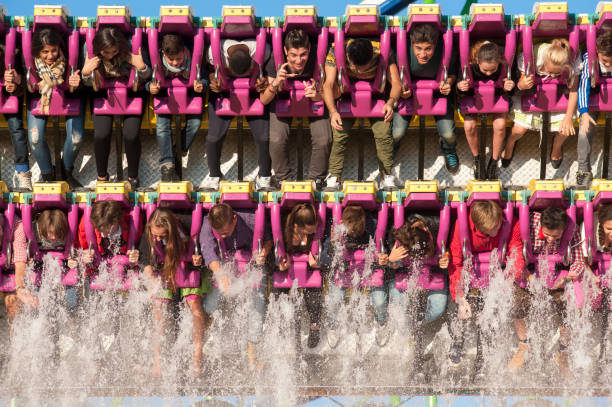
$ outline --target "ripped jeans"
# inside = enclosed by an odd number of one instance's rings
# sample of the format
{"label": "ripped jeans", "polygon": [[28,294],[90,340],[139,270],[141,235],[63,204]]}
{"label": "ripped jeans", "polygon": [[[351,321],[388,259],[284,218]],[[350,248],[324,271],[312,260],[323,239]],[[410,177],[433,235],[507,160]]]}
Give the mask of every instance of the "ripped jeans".
{"label": "ripped jeans", "polygon": [[[49,174],[53,173],[53,167],[51,153],[46,138],[46,126],[49,116],[35,116],[28,110],[28,137],[30,144],[31,151],[35,158],[38,164],[42,174]],[[75,160],[82,144],[84,129],[84,108],[81,109],[79,116],[66,116],[66,138],[64,143],[62,155],[63,167],[69,172],[73,170]]]}

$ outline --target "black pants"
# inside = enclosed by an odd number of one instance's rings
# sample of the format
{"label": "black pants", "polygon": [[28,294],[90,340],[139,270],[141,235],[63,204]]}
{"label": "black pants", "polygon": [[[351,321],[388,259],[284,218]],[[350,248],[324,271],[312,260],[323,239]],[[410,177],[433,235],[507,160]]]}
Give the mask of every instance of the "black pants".
{"label": "black pants", "polygon": [[[303,291],[303,298],[306,309],[309,315],[309,319],[311,324],[320,324],[322,309],[322,288],[304,288]],[[290,289],[273,289],[273,292],[279,294],[283,293],[288,294]],[[296,320],[299,316],[296,311]]]}
{"label": "black pants", "polygon": [[[209,129],[206,139],[206,153],[210,177],[222,177],[220,164],[223,142],[225,138],[231,122],[234,116],[217,116],[215,109],[216,96],[212,95],[209,101],[208,108]],[[259,170],[259,176],[268,177],[271,175],[271,160],[269,150],[269,111],[266,109],[263,116],[258,117],[252,116],[247,116],[246,118],[255,141],[256,147]]]}
{"label": "black pants", "polygon": [[[111,147],[111,139],[114,116],[110,115],[93,115],[94,129],[94,150],[98,177],[103,178],[108,175],[108,164]],[[137,178],[141,153],[141,144],[139,134],[142,116],[124,116],[122,132],[128,165],[128,176],[131,178]]]}

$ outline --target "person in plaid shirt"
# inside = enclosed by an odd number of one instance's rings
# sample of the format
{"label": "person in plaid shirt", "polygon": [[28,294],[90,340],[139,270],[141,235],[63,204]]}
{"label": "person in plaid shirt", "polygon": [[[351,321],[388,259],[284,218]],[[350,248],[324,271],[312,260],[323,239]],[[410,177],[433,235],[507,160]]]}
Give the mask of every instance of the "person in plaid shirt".
{"label": "person in plaid shirt", "polygon": [[[514,356],[509,363],[509,368],[514,371],[518,370],[524,365],[528,348],[526,318],[529,312],[531,298],[530,287],[527,279],[533,271],[523,256],[523,244],[520,234],[520,225],[517,221],[513,227],[512,236],[509,247],[512,254],[515,275],[514,294],[514,307],[513,314],[515,330],[519,340],[519,346]],[[569,272],[565,277],[558,276],[561,269],[553,270],[556,279],[552,287],[548,286],[548,292],[553,302],[556,322],[560,330],[559,351],[554,355],[563,376],[567,376],[568,370],[568,359],[567,348],[569,341],[569,331],[563,324],[566,313],[566,303],[564,294],[565,282],[578,280],[582,275],[585,269],[583,254],[581,248],[580,232],[577,228],[570,242]],[[569,219],[564,209],[548,207],[541,212],[535,211],[530,213],[530,240],[534,256],[553,254],[558,254],[564,232],[568,224]],[[563,266],[563,262],[556,265]]]}

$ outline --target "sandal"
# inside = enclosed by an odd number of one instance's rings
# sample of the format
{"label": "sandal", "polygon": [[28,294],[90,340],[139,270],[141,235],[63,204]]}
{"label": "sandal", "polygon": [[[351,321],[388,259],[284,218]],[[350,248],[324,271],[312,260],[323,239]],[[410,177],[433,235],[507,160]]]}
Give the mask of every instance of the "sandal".
{"label": "sandal", "polygon": [[[561,149],[562,154],[560,159],[554,160],[552,158],[552,152],[553,148],[551,146],[550,161],[551,165],[553,169],[557,169],[560,167],[563,160],[564,150],[563,152],[564,148],[562,144]],[[554,147],[554,142],[555,138],[553,137],[552,141]]]}
{"label": "sandal", "polygon": [[522,139],[519,139],[515,141],[513,149],[510,158],[505,158],[502,156],[505,150],[505,148],[500,155],[501,160],[502,168],[508,168],[511,163],[515,154],[515,152],[519,142]]}

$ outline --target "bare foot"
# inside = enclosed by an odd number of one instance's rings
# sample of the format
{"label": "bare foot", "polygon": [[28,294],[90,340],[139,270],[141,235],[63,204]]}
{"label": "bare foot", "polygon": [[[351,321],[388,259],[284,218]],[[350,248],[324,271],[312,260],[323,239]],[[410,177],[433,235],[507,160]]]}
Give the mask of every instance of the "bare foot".
{"label": "bare foot", "polygon": [[154,362],[153,367],[152,365],[151,373],[154,377],[159,378],[163,377],[162,376],[162,373],[160,364],[158,362]]}

